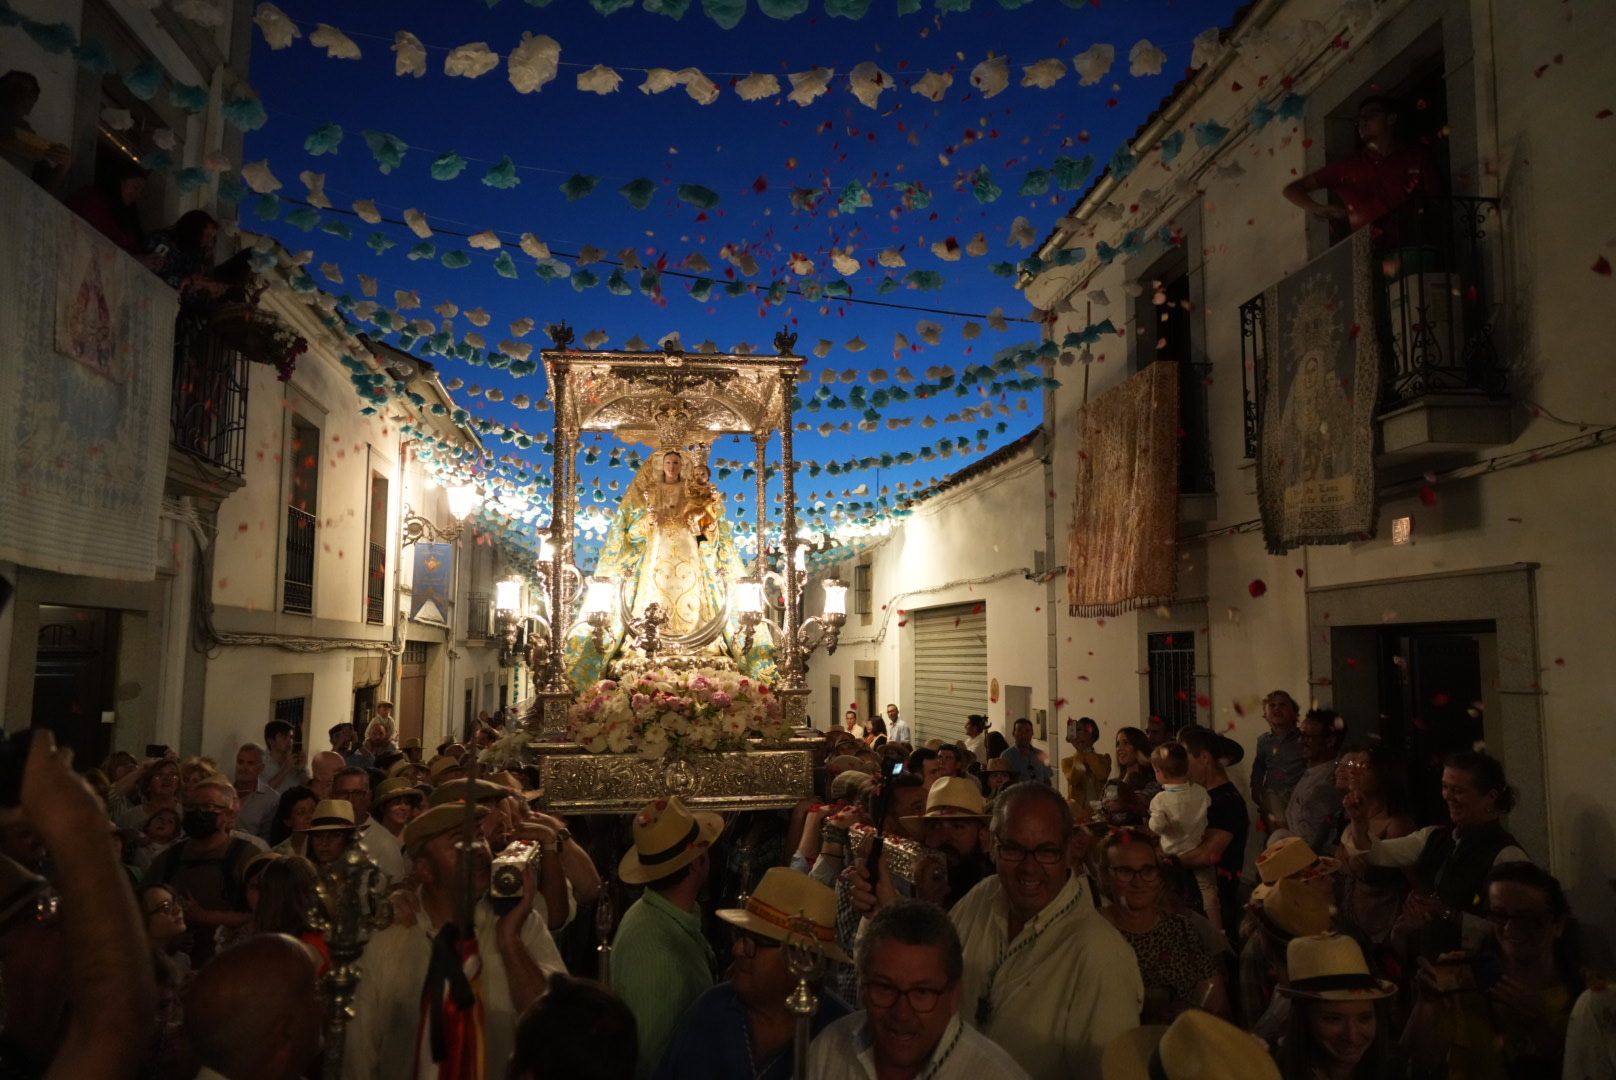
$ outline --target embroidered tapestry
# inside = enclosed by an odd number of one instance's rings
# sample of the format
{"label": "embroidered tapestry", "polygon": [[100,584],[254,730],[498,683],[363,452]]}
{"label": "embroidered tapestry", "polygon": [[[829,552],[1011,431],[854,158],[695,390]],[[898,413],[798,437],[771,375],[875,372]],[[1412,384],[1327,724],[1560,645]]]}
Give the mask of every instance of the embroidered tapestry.
{"label": "embroidered tapestry", "polygon": [[1110,616],[1129,610],[1171,603],[1176,585],[1176,544],[1179,448],[1179,364],[1159,361],[1083,407],[1080,411],[1074,511],[1069,537],[1067,579],[1070,614],[1083,617]]}
{"label": "embroidered tapestry", "polygon": [[1368,538],[1376,531],[1373,423],[1380,381],[1381,349],[1376,329],[1375,266],[1370,229],[1362,229],[1265,292],[1265,363],[1257,472],[1259,504],[1267,549],[1276,555],[1309,544],[1340,544]]}
{"label": "embroidered tapestry", "polygon": [[172,290],[14,168],[0,168],[0,236],[5,237],[8,257],[0,260],[0,338],[7,352],[0,371],[0,522],[0,560],[60,573],[126,580],[151,580],[156,576],[159,524],[169,442],[170,378],[177,299]]}

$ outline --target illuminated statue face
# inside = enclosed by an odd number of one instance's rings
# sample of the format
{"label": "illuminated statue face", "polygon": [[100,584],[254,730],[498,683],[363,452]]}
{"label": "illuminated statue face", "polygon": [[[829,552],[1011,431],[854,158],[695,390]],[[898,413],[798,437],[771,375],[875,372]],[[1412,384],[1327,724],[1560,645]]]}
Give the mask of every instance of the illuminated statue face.
{"label": "illuminated statue face", "polygon": [[680,478],[682,469],[682,456],[675,452],[670,452],[664,455],[663,464],[664,480],[669,481],[676,481]]}
{"label": "illuminated statue face", "polygon": [[702,483],[709,483],[711,476],[711,471],[710,467],[702,465],[697,467],[695,474],[696,480]]}

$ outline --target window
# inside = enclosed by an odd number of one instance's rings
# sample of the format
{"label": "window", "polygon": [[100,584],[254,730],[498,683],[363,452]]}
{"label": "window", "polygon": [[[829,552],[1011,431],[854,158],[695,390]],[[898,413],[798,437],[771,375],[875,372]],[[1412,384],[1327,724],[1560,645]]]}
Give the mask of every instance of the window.
{"label": "window", "polygon": [[290,613],[312,614],[316,543],[320,441],[320,430],[298,414],[292,415],[290,455],[290,487],[287,510],[285,575],[283,585],[283,610]]}
{"label": "window", "polygon": [[465,636],[468,640],[485,640],[490,636],[491,614],[491,600],[489,594],[473,592],[467,595],[467,621]]}
{"label": "window", "polygon": [[1152,633],[1147,636],[1147,655],[1149,687],[1148,699],[1150,715],[1162,718],[1170,731],[1176,731],[1186,725],[1196,723],[1195,638],[1192,630],[1168,633]]}
{"label": "window", "polygon": [[272,708],[273,719],[283,721],[291,725],[293,729],[294,750],[301,751],[303,747],[303,737],[308,701],[307,697],[298,697],[277,699],[273,701]]}
{"label": "window", "polygon": [[371,480],[368,553],[365,598],[365,618],[368,623],[382,624],[385,620],[386,572],[388,504],[389,484],[387,478],[373,473]]}
{"label": "window", "polygon": [[871,615],[873,610],[873,581],[872,566],[868,564],[859,564],[854,567],[854,613],[863,616]]}

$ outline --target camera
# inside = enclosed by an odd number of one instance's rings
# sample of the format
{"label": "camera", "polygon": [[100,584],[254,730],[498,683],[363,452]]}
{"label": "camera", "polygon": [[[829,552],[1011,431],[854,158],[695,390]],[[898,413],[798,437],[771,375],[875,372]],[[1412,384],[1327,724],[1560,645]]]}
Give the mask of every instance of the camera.
{"label": "camera", "polygon": [[537,841],[517,840],[507,845],[492,861],[490,889],[489,894],[491,900],[519,900],[523,893],[523,874],[528,865],[538,863],[542,855],[542,847]]}

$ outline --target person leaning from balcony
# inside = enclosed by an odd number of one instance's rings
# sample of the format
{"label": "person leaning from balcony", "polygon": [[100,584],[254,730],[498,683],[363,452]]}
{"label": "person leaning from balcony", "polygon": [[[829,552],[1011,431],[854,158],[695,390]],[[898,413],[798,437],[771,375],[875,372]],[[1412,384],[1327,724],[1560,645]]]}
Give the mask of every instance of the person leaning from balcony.
{"label": "person leaning from balcony", "polygon": [[277,719],[267,722],[264,729],[264,742],[267,749],[267,757],[265,769],[266,781],[271,788],[283,794],[291,787],[308,784],[309,776],[305,768],[306,763],[301,752],[294,750],[294,727],[287,721]]}
{"label": "person leaning from balcony", "polygon": [[72,154],[68,147],[41,137],[34,130],[28,120],[40,96],[41,89],[37,78],[29,72],[12,69],[0,77],[0,154],[46,190],[55,193],[62,187],[72,162]]}
{"label": "person leaning from balcony", "polygon": [[1275,690],[1264,699],[1264,717],[1270,728],[1258,737],[1250,774],[1251,798],[1258,812],[1258,829],[1269,833],[1286,827],[1286,811],[1291,794],[1306,768],[1306,758],[1298,728],[1299,706],[1287,691]]}
{"label": "person leaning from balcony", "polygon": [[[1364,99],[1357,108],[1355,124],[1359,147],[1354,156],[1327,164],[1283,188],[1284,197],[1313,216],[1329,219],[1345,218],[1351,231],[1381,220],[1416,194],[1440,191],[1433,164],[1424,148],[1403,138],[1402,109],[1391,97],[1376,95]],[[1310,194],[1321,189],[1329,190],[1341,200],[1342,205],[1316,202]]]}
{"label": "person leaning from balcony", "polygon": [[153,271],[171,287],[180,292],[182,308],[203,308],[224,297],[229,288],[228,284],[214,276],[218,225],[214,218],[203,210],[195,209],[182,214],[173,224],[146,237],[142,245],[142,254],[156,256]]}
{"label": "person leaning from balcony", "polygon": [[[721,909],[716,914],[732,926],[729,979],[704,992],[682,1016],[654,1075],[656,1080],[785,1080],[792,1075],[792,1045],[796,1021],[785,1005],[798,983],[788,965],[786,943],[798,915],[807,920],[810,944],[821,956],[816,983],[852,959],[836,942],[835,915],[836,900],[833,890],[797,871],[776,866],[768,869],[742,909]],[[814,1035],[850,1012],[846,1004],[823,986],[817,986],[819,1007],[810,1024]]]}
{"label": "person leaning from balcony", "polygon": [[1501,762],[1482,751],[1453,754],[1445,761],[1440,785],[1450,818],[1448,825],[1428,826],[1396,839],[1376,839],[1370,832],[1370,809],[1361,795],[1349,792],[1342,800],[1351,825],[1343,837],[1340,852],[1353,864],[1412,869],[1414,886],[1395,928],[1417,934],[1417,955],[1429,959],[1459,948],[1474,949],[1492,936],[1493,928],[1483,913],[1482,882],[1493,868],[1506,863],[1531,861],[1499,820],[1515,806],[1516,790],[1507,783]]}
{"label": "person leaning from balcony", "polygon": [[815,1080],[918,1080],[987,1080],[1027,1080],[1027,1074],[1010,1053],[967,1023],[972,1003],[964,992],[966,963],[959,934],[944,911],[923,901],[910,900],[891,905],[871,920],[857,947],[856,970],[864,1010],[837,1020],[816,1037],[810,1048],[809,1073]]}
{"label": "person leaning from balcony", "polygon": [[1169,889],[1168,864],[1156,841],[1142,831],[1126,828],[1111,831],[1101,846],[1101,885],[1111,902],[1102,913],[1121,933],[1135,954],[1144,988],[1143,1023],[1168,1023],[1186,1008],[1195,1007],[1226,1017],[1229,1013],[1227,982],[1218,953],[1208,946],[1209,936],[1200,927],[1210,925],[1173,909],[1177,900]]}
{"label": "person leaning from balcony", "polygon": [[633,845],[620,861],[618,876],[623,884],[646,886],[642,895],[624,914],[611,948],[610,985],[635,1015],[640,1036],[640,1063],[637,1076],[649,1077],[666,1050],[679,1017],[704,992],[714,985],[716,955],[703,934],[699,899],[712,869],[711,846],[725,828],[717,814],[689,811],[678,797],[649,802],[632,821]]}
{"label": "person leaning from balcony", "polygon": [[1528,862],[1513,862],[1494,867],[1482,883],[1486,919],[1496,932],[1495,938],[1472,949],[1420,962],[1417,1000],[1403,1037],[1403,1045],[1418,1065],[1454,1080],[1501,1080],[1518,1077],[1560,1077],[1571,1009],[1588,982],[1581,963],[1577,929],[1562,885],[1551,874]]}
{"label": "person leaning from balcony", "polygon": [[[481,971],[478,989],[484,1016],[485,1060],[491,1064],[508,1061],[515,1045],[517,1016],[543,996],[551,976],[566,971],[545,922],[536,869],[530,864],[524,873],[521,898],[500,914],[488,897],[491,875],[491,851],[477,830],[469,847],[462,845],[467,805],[455,803],[434,807],[413,820],[405,830],[404,847],[418,891],[419,914],[407,923],[398,922],[372,937],[360,961],[362,976],[347,1040],[343,1075],[350,1080],[386,1080],[415,1075],[416,1050],[433,1042],[423,1030],[423,999],[440,1000],[457,985],[461,988],[460,935],[455,923],[465,869],[470,871],[474,930]],[[436,1009],[424,1021],[435,1025]]]}
{"label": "person leaning from balcony", "polygon": [[[146,187],[148,172],[122,153],[115,153],[97,161],[96,183],[73,192],[63,203],[124,251],[139,258],[145,233],[140,221],[138,205]],[[148,262],[148,268],[156,269],[156,259]]]}

